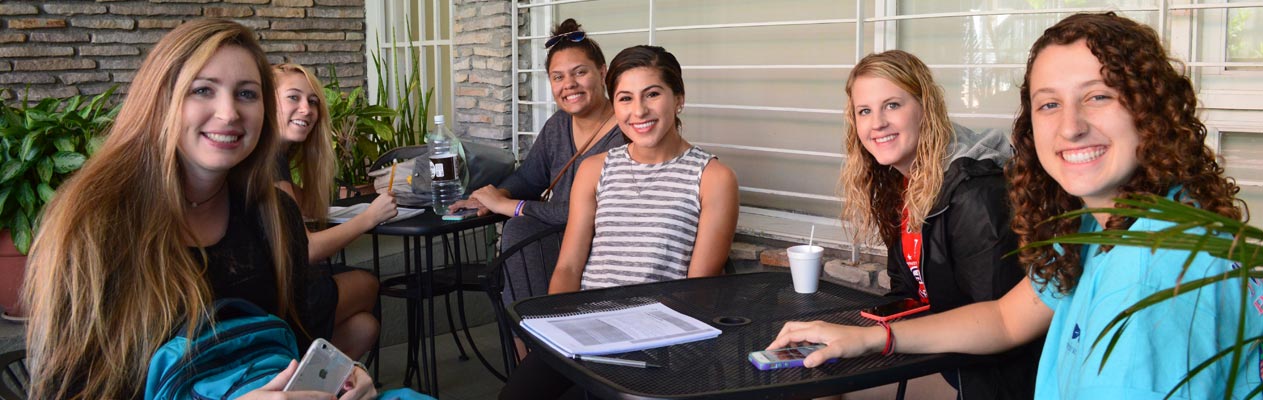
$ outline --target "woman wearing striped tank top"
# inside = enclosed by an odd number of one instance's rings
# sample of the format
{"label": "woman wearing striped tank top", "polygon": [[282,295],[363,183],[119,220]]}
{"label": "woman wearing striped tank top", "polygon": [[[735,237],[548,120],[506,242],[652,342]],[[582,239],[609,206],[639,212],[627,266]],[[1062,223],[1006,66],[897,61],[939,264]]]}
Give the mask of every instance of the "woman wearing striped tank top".
{"label": "woman wearing striped tank top", "polygon": [[[673,55],[658,46],[636,46],[623,50],[612,60],[606,82],[618,125],[632,143],[586,159],[579,168],[571,191],[569,218],[558,261],[549,288],[549,294],[623,285],[720,274],[727,258],[737,219],[738,203],[736,174],[710,154],[689,144],[680,136],[678,115],[685,101],[680,65]],[[583,398],[570,381],[533,353],[524,358],[501,391],[499,399],[536,399]]]}
{"label": "woman wearing striped tank top", "polygon": [[554,293],[720,274],[728,254],[737,219],[738,199],[735,173],[712,155],[690,144],[681,136],[678,115],[682,110],[685,94],[679,63],[672,54],[657,46],[635,46],[620,52],[611,63],[607,86],[619,126],[632,143],[585,160],[578,171],[572,191],[569,220],[558,263],[548,293]]}

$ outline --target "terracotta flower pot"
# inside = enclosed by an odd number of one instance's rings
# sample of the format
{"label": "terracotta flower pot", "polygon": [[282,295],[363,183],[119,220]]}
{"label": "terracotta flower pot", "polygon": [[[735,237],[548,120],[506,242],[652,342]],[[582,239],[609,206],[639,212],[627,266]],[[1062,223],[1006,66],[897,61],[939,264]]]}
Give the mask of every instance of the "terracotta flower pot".
{"label": "terracotta flower pot", "polygon": [[0,231],[0,306],[9,316],[20,317],[25,316],[25,310],[18,305],[27,257],[18,252],[7,229]]}

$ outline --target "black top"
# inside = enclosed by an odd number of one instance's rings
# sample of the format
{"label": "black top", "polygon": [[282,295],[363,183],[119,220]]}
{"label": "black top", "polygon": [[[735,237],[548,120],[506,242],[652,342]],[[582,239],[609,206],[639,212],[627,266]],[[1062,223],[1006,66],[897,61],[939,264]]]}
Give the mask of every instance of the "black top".
{"label": "black top", "polygon": [[[922,228],[923,245],[921,268],[932,312],[938,313],[976,302],[999,299],[1026,276],[1015,256],[1006,256],[1017,248],[1017,239],[1010,227],[1011,213],[1007,196],[1007,185],[1002,168],[993,161],[959,157],[949,165],[939,196]],[[961,370],[959,382],[950,382],[959,389],[964,399],[1028,399],[1034,396],[1034,380],[1043,338],[1000,355],[982,358],[980,365]],[[886,244],[892,298],[917,298],[917,283],[902,256],[903,252],[901,240]]]}
{"label": "black top", "polygon": [[[873,387],[961,366],[975,357],[952,354],[897,354],[890,356],[872,354],[825,364],[816,368],[791,368],[768,371],[758,370],[747,358],[750,352],[762,350],[773,341],[785,322],[820,320],[844,325],[871,326],[875,323],[860,316],[859,310],[882,303],[882,297],[821,280],[816,294],[801,294],[794,292],[790,273],[767,272],[674,280],[529,298],[510,305],[509,313],[520,336],[553,368],[600,398],[720,398],[724,399],[809,398]],[[720,329],[722,333],[717,338],[653,349],[610,355],[616,357],[650,362],[663,367],[644,369],[584,362],[562,357],[522,331],[518,323],[524,317],[605,310],[655,301]]]}
{"label": "black top", "polygon": [[[321,280],[330,278],[307,266],[307,242],[300,212],[292,199],[278,190],[278,199],[281,204],[283,227],[289,234],[288,250],[291,262],[291,285],[293,297],[290,302],[298,312],[304,328],[300,330],[291,317],[280,314],[276,289],[276,279],[269,240],[265,233],[257,207],[247,206],[237,189],[229,192],[230,200],[230,210],[227,229],[223,238],[218,242],[206,248],[208,263],[205,272],[214,299],[231,298],[244,299],[273,314],[280,316],[290,324],[302,350],[312,339],[303,334],[304,329],[311,335],[318,337],[328,337],[327,333],[319,332],[321,323],[320,316],[332,311],[332,305],[325,304],[319,299],[311,299],[306,296],[308,289]],[[200,253],[192,249],[196,261],[200,259]]]}
{"label": "black top", "polygon": [[278,180],[293,183],[292,177],[290,171],[290,167],[288,153],[277,154],[276,163],[276,171]]}

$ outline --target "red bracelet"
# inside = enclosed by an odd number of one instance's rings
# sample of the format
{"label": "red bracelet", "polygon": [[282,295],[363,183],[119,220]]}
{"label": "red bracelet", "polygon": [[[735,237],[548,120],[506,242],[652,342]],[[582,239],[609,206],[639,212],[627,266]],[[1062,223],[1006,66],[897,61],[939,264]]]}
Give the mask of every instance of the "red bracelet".
{"label": "red bracelet", "polygon": [[895,342],[895,338],[891,327],[889,323],[885,321],[880,321],[877,323],[885,329],[887,334],[887,338],[885,346],[880,355],[886,356],[894,355]]}

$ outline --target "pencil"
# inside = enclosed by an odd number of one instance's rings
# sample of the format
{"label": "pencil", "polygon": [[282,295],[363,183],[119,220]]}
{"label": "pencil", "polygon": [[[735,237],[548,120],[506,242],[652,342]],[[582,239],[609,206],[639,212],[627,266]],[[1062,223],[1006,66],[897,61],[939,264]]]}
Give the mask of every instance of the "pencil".
{"label": "pencil", "polygon": [[392,162],[391,174],[390,175],[388,186],[388,192],[393,193],[393,187],[395,172],[398,163],[397,162]]}

